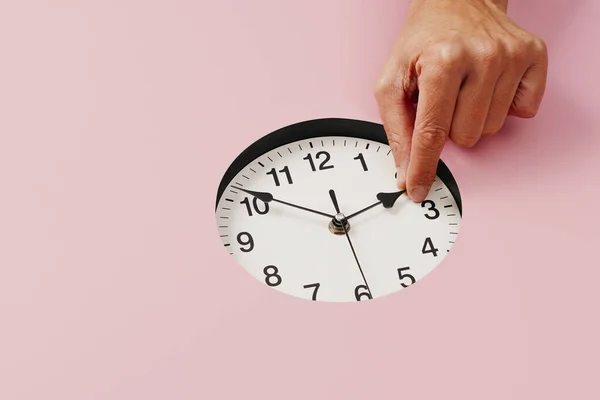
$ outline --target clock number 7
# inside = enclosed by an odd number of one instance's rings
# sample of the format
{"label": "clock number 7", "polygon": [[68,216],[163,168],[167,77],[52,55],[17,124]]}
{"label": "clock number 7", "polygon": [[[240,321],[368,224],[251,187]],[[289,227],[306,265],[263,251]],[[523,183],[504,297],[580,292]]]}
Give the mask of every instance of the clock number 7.
{"label": "clock number 7", "polygon": [[278,175],[277,177],[277,172],[287,175],[286,176],[287,180],[289,184],[293,184],[292,178],[288,167],[287,166],[282,169],[278,171],[274,168],[273,168],[265,174],[270,175],[272,175],[274,182],[276,186],[280,186],[281,185]]}
{"label": "clock number 7", "polygon": [[314,288],[312,295],[312,300],[315,301],[316,301],[317,297],[317,293],[320,287],[320,283],[316,283],[312,284],[308,284],[303,286],[303,288],[307,289]]}

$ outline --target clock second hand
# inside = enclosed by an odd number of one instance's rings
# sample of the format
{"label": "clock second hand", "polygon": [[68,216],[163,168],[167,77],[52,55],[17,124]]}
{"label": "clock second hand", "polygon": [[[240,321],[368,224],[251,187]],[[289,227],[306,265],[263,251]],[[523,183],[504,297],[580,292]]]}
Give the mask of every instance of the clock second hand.
{"label": "clock second hand", "polygon": [[[329,192],[330,197],[334,206],[334,208],[337,214],[334,218],[340,223],[344,230],[345,235],[347,239],[353,254],[355,260],[357,264],[368,292],[372,299],[372,293],[365,276],[357,256],[345,223],[347,218],[341,214],[335,192],[332,188]],[[340,216],[340,219],[337,217]]]}

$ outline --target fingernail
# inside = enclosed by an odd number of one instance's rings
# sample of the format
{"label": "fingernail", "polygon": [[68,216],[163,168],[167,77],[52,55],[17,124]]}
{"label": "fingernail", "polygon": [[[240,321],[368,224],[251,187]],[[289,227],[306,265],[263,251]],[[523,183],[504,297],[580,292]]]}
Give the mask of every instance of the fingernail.
{"label": "fingernail", "polygon": [[424,187],[417,187],[411,190],[409,197],[415,202],[418,203],[424,201],[427,196],[429,191]]}
{"label": "fingernail", "polygon": [[397,185],[400,190],[404,190],[406,189],[406,185],[405,174],[404,169],[400,167],[397,167]]}

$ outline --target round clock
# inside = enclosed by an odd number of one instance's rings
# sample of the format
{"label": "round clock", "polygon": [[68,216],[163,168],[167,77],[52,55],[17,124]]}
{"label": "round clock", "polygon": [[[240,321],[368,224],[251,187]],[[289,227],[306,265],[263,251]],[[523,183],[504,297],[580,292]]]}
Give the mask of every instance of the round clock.
{"label": "round clock", "polygon": [[344,119],[321,119],[297,123],[268,134],[251,145],[236,158],[224,175],[218,189],[216,205],[216,217],[218,232],[226,249],[245,270],[264,285],[287,294],[312,301],[351,302],[370,300],[406,289],[427,275],[443,261],[457,239],[461,222],[462,204],[456,181],[446,165],[440,160],[435,181],[426,200],[418,204],[397,188],[393,157],[382,124]]}

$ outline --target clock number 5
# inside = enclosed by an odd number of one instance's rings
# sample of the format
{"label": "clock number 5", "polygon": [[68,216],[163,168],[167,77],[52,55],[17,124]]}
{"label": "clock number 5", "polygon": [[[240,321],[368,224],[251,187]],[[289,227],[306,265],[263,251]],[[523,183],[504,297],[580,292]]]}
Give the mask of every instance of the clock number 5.
{"label": "clock number 5", "polygon": [[431,220],[433,220],[437,219],[440,215],[440,213],[436,206],[434,202],[430,200],[426,200],[421,203],[421,207],[425,207],[428,206],[428,211],[432,211],[434,215],[429,215],[429,213],[425,214],[425,217]]}
{"label": "clock number 5", "polygon": [[[317,152],[315,157],[318,161],[322,155],[324,159],[319,166],[318,170],[324,170],[334,168],[334,166],[332,165],[326,165],[330,160],[331,157],[329,153],[325,151],[321,151]],[[305,160],[309,161],[312,171],[314,172],[317,170],[311,154],[308,154],[307,156],[302,159]]]}
{"label": "clock number 5", "polygon": [[288,167],[287,166],[282,169],[278,171],[274,168],[273,168],[265,174],[270,175],[272,175],[274,182],[276,186],[280,186],[281,185],[278,175],[277,177],[277,172],[284,174],[286,175],[287,181],[289,184],[293,184],[292,178]]}
{"label": "clock number 5", "polygon": [[[406,271],[410,271],[410,267],[405,267],[401,268],[398,268],[397,270],[399,278],[401,282],[400,283],[402,287],[406,288],[415,283],[417,281],[416,280],[413,275],[412,275]],[[404,283],[405,279],[409,279],[410,283]]]}

